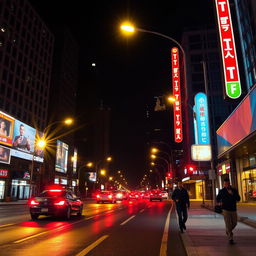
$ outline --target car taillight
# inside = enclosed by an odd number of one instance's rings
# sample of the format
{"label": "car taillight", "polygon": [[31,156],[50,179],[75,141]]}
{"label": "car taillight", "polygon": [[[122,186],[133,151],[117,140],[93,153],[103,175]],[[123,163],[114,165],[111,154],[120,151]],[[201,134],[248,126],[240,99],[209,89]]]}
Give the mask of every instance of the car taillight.
{"label": "car taillight", "polygon": [[109,197],[111,200],[112,196],[113,195],[108,195],[108,199]]}
{"label": "car taillight", "polygon": [[161,192],[160,194],[159,192],[159,196],[162,196]]}
{"label": "car taillight", "polygon": [[153,196],[153,193],[150,193],[151,196]]}
{"label": "car taillight", "polygon": [[58,206],[62,206],[65,205],[65,201],[64,200],[60,200],[60,201],[54,203],[54,205]]}
{"label": "car taillight", "polygon": [[30,201],[30,205],[33,206],[39,205],[39,202],[33,199]]}
{"label": "car taillight", "polygon": [[100,198],[100,195],[98,194],[95,196],[98,198]]}
{"label": "car taillight", "polygon": [[135,195],[135,197],[138,197],[138,195]]}

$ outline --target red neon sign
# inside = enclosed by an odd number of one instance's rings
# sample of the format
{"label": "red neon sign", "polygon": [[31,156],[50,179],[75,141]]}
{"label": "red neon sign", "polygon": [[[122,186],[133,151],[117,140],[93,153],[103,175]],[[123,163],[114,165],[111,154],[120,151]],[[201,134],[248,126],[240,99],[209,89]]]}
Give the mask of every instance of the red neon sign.
{"label": "red neon sign", "polygon": [[221,46],[223,65],[224,70],[225,86],[227,96],[233,99],[238,98],[241,94],[241,85],[240,81],[238,64],[237,59],[235,42],[233,32],[232,23],[229,4],[229,0],[215,0],[217,12],[217,15],[219,31]]}
{"label": "red neon sign", "polygon": [[182,121],[181,101],[180,79],[180,75],[179,58],[179,53],[178,48],[172,48],[171,54],[172,60],[172,78],[173,90],[173,94],[175,98],[174,107],[174,132],[175,142],[178,143],[182,142],[183,138]]}
{"label": "red neon sign", "polygon": [[3,178],[7,178],[8,176],[8,172],[10,172],[6,169],[0,169],[0,177]]}

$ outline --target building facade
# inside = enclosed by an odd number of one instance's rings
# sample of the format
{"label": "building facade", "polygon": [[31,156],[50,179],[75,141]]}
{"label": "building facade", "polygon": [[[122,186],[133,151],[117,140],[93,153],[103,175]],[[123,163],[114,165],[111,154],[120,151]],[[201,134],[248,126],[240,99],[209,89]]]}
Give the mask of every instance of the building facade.
{"label": "building facade", "polygon": [[[34,181],[36,182],[41,174],[42,160],[34,157],[36,156],[35,141],[37,131],[42,131],[47,123],[47,114],[52,64],[54,37],[40,17],[34,10],[27,0],[20,0],[16,1],[8,0],[3,0],[0,4],[0,88],[1,132],[1,139],[0,144],[1,148],[0,181],[0,200],[7,198],[24,199],[29,197],[31,170],[34,169]],[[25,135],[30,143],[26,143],[26,148],[16,141],[21,130]],[[21,139],[25,142],[22,135]],[[3,131],[5,126],[6,132]]]}

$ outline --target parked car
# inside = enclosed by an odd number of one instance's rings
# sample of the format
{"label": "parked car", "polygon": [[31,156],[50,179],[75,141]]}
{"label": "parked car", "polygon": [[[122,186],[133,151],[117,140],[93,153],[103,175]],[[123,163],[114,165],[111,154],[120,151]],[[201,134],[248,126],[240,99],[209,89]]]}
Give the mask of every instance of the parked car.
{"label": "parked car", "polygon": [[101,192],[97,193],[96,198],[97,203],[102,203],[107,202],[112,203],[116,203],[116,201],[115,194],[113,192],[107,191],[99,191]]}
{"label": "parked car", "polygon": [[82,216],[83,206],[83,202],[71,191],[67,189],[60,186],[54,186],[45,190],[38,196],[34,197],[29,200],[29,209],[32,220],[37,220],[40,215],[62,217],[69,221],[72,213],[76,213],[78,216]]}

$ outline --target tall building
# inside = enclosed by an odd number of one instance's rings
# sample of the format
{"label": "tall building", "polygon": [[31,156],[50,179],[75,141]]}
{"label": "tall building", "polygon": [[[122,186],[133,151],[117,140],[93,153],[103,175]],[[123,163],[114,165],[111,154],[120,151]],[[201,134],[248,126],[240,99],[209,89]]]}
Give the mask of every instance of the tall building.
{"label": "tall building", "polygon": [[20,0],[16,1],[8,0],[3,0],[0,4],[0,93],[0,109],[30,125],[36,127],[41,131],[45,127],[47,119],[47,111],[49,95],[53,51],[54,37],[37,13],[36,13],[27,0]]}
{"label": "tall building", "polygon": [[[27,0],[2,0],[0,3],[0,99],[1,121],[1,132],[0,141],[1,155],[5,156],[0,162],[1,175],[0,176],[0,200],[5,198],[24,199],[29,197],[30,183],[33,170],[33,180],[35,184],[39,184],[39,177],[41,174],[41,163],[43,159],[35,158],[36,154],[35,143],[36,131],[43,131],[47,123],[47,114],[52,65],[54,37],[45,24],[29,3]],[[38,188],[34,184],[33,191]]]}
{"label": "tall building", "polygon": [[[55,143],[57,143],[53,148],[53,150],[48,152],[50,154],[48,167],[46,171],[49,174],[45,176],[45,184],[52,183],[65,185],[71,187],[75,190],[77,186],[77,176],[76,163],[73,162],[77,160],[75,154],[79,154],[75,145],[74,131],[74,127],[77,126],[76,107],[76,102],[79,72],[79,46],[72,34],[67,28],[54,27],[52,28],[55,38],[53,62],[52,77],[49,100],[49,115],[48,124],[56,124],[49,127],[51,132],[50,137],[52,136],[56,139]],[[68,118],[74,119],[74,124],[67,127],[63,126],[63,121]]]}
{"label": "tall building", "polygon": [[233,0],[235,8],[239,34],[240,38],[240,44],[243,57],[242,59],[245,72],[243,73],[245,74],[247,91],[249,91],[256,82],[256,51],[255,47],[256,41],[255,37],[256,33],[256,2],[252,0]]}
{"label": "tall building", "polygon": [[241,48],[242,56],[241,60],[244,68],[244,75],[246,79],[246,89],[244,90],[247,94],[244,98],[240,98],[240,103],[234,111],[223,123],[217,131],[218,149],[218,156],[219,164],[217,170],[219,185],[220,189],[222,187],[223,179],[227,177],[230,178],[232,185],[237,186],[243,202],[255,201],[256,197],[256,156],[255,143],[256,139],[255,110],[256,104],[255,100],[256,96],[256,90],[255,86],[256,78],[256,56],[255,52],[256,34],[256,2],[253,0],[232,0],[230,3],[230,7],[233,12],[233,24],[237,24],[237,29],[239,33],[238,40],[240,37],[240,42],[236,39],[237,48]]}
{"label": "tall building", "polygon": [[[188,183],[190,183],[191,196],[196,197],[202,197],[202,193],[203,179],[208,179],[207,170],[210,170],[210,162],[193,162],[191,158],[191,145],[196,143],[196,139],[194,133],[194,113],[193,108],[195,95],[200,92],[206,92],[208,89],[208,105],[210,121],[211,144],[213,149],[213,153],[216,160],[217,152],[217,142],[215,132],[226,118],[231,112],[237,102],[231,103],[224,100],[222,82],[222,77],[220,51],[218,43],[218,35],[216,29],[208,28],[196,28],[185,31],[182,37],[182,44],[186,53],[187,81],[188,107],[184,109],[185,113],[184,114],[187,118],[186,127],[188,123],[186,138],[188,140],[184,143],[186,155],[183,164],[183,170],[185,170],[186,176],[190,176]],[[195,169],[194,173],[189,173],[186,167],[187,163],[194,165]],[[208,195],[211,191],[204,191]],[[201,179],[201,183],[197,181]],[[205,73],[204,70],[204,66],[205,64]],[[205,173],[199,171],[201,170]]]}

